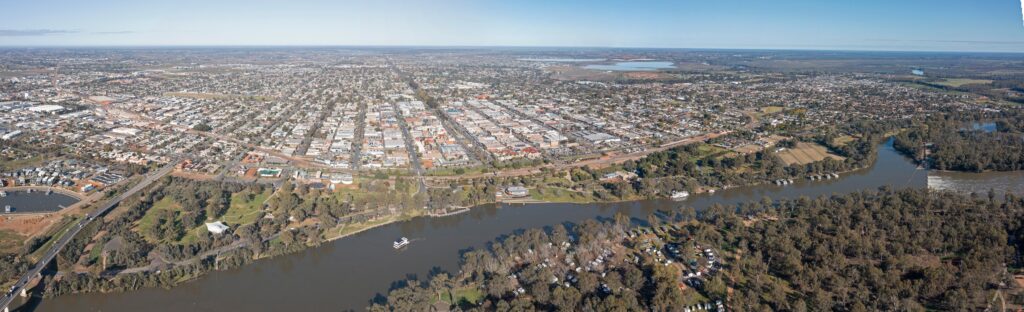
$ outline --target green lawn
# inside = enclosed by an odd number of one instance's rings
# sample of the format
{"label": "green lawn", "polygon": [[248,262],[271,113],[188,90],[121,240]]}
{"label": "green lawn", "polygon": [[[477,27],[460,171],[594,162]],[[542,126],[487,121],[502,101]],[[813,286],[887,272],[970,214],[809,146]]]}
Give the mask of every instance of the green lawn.
{"label": "green lawn", "polygon": [[91,248],[89,255],[89,259],[94,262],[98,260],[101,255],[104,245],[97,242],[98,243]]}
{"label": "green lawn", "polygon": [[149,229],[155,226],[158,219],[158,213],[161,211],[167,211],[180,212],[182,208],[178,203],[174,202],[170,196],[166,196],[154,204],[149,208],[141,219],[137,222],[137,232],[141,234],[147,241],[154,242],[161,241],[154,237],[150,237],[150,233]]}
{"label": "green lawn", "polygon": [[702,159],[721,156],[729,153],[732,151],[716,146],[710,144],[702,143],[697,147],[698,153],[697,155],[692,155],[689,160],[692,162],[696,162],[697,160]]}
{"label": "green lawn", "polygon": [[475,305],[484,297],[483,291],[475,287],[467,287],[463,288],[455,289],[454,292],[455,302],[458,303],[462,302],[466,302],[470,304]]}
{"label": "green lawn", "polygon": [[190,244],[194,242],[198,239],[198,233],[202,231],[207,231],[205,224],[189,230],[185,233],[177,243],[180,245],[186,245]]}
{"label": "green lawn", "polygon": [[262,206],[271,193],[270,189],[263,192],[264,193],[255,194],[250,201],[249,196],[251,192],[245,191],[232,194],[229,208],[225,214],[219,219],[232,226],[248,224],[256,222],[260,215]]}
{"label": "green lawn", "polygon": [[370,228],[391,222],[397,221],[403,217],[398,216],[389,216],[361,223],[352,223],[339,226],[329,232],[325,232],[324,236],[327,239],[332,239],[345,236]]}
{"label": "green lawn", "polygon": [[582,193],[563,188],[553,187],[537,187],[530,189],[530,197],[537,200],[553,202],[585,203],[593,201],[593,198],[587,194]]}
{"label": "green lawn", "polygon": [[[476,166],[472,167],[452,168],[437,168],[429,170],[424,175],[431,176],[452,176],[468,174],[475,174],[482,173],[486,167],[480,166]],[[462,173],[459,173],[459,169],[461,169]]]}

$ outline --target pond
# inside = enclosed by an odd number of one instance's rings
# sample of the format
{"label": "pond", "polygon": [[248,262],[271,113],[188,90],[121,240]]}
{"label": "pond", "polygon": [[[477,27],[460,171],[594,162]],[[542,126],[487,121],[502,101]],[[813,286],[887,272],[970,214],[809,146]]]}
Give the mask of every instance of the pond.
{"label": "pond", "polygon": [[5,190],[7,197],[0,197],[0,214],[4,213],[3,208],[8,205],[12,207],[14,213],[32,213],[55,212],[74,204],[78,202],[78,198],[55,192],[48,194],[44,191],[39,190],[35,190],[30,193],[22,190],[16,191]]}

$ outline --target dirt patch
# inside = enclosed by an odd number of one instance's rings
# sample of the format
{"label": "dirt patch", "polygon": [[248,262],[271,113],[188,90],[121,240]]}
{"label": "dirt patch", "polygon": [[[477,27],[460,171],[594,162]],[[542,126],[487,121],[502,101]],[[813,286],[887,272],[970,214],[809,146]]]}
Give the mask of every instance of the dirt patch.
{"label": "dirt patch", "polygon": [[61,220],[61,215],[56,213],[51,214],[41,214],[23,215],[5,216],[0,219],[0,230],[7,230],[26,237],[31,237],[43,233],[51,226]]}

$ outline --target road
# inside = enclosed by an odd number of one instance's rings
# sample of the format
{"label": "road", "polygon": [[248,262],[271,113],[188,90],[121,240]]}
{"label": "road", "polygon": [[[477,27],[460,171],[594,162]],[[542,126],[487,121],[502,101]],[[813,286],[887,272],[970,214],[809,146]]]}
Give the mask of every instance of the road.
{"label": "road", "polygon": [[157,171],[147,174],[144,179],[127,191],[120,194],[101,206],[96,210],[88,214],[62,236],[58,240],[28,272],[20,278],[11,290],[0,299],[0,309],[7,309],[10,304],[29,282],[36,276],[40,274],[45,267],[54,259],[58,252],[66,246],[81,230],[98,217],[106,213],[122,201],[140,191],[154,182],[171,172],[178,163],[177,159],[166,165]]}
{"label": "road", "polygon": [[404,117],[398,107],[397,103],[393,103],[392,105],[395,111],[400,128],[403,134],[406,149],[410,157],[410,164],[417,177],[419,184],[419,192],[425,192],[427,188],[424,179],[424,171],[417,148],[413,142],[413,138],[409,130],[409,127],[405,121]]}
{"label": "road", "polygon": [[555,170],[562,170],[589,166],[594,167],[600,167],[623,162],[630,160],[638,160],[652,153],[663,151],[680,146],[702,142],[722,136],[731,133],[731,131],[722,131],[724,132],[711,133],[663,144],[657,147],[648,148],[637,152],[618,155],[606,158],[598,158],[561,164],[551,164],[541,165],[516,169],[511,169],[495,172],[480,173],[448,176],[429,176],[425,178],[433,182],[468,179],[491,177],[510,177],[534,175],[540,173],[542,169],[547,168]]}

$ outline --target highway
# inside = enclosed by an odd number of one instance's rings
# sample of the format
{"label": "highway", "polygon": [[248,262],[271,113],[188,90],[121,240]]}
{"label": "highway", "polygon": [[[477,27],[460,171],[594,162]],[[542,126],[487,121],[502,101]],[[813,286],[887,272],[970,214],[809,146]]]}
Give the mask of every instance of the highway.
{"label": "highway", "polygon": [[98,217],[106,213],[122,201],[140,191],[172,171],[179,161],[175,160],[156,171],[146,175],[144,179],[127,191],[110,200],[91,213],[86,214],[84,218],[80,220],[62,236],[58,240],[30,270],[20,278],[10,291],[0,298],[0,308],[6,312],[10,304],[30,281],[36,276],[54,259],[58,252],[62,249],[86,226]]}

